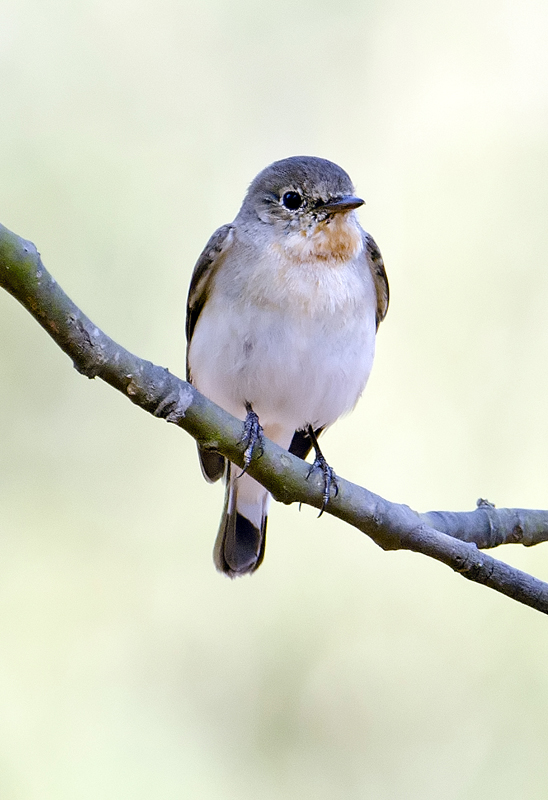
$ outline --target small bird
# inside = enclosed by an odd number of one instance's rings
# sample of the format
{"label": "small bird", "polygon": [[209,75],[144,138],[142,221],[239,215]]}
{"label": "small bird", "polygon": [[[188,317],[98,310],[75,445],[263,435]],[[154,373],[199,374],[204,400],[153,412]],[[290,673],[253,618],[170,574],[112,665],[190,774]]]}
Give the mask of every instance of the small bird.
{"label": "small bird", "polygon": [[226,480],[225,503],[214,551],[216,569],[232,577],[255,572],[264,557],[269,492],[245,472],[262,434],[304,460],[313,446],[317,456],[310,470],[321,468],[324,478],[324,507],[337,480],[320,451],[317,437],[341,416],[351,411],[365,388],[373,363],[376,331],[388,310],[389,290],[382,257],[372,237],[360,227],[355,211],[365,202],[354,195],[354,187],[347,173],[333,162],[318,157],[298,156],[274,162],[254,178],[234,222],[220,227],[209,239],[195,266],[188,295],[186,325],[187,347],[187,379],[208,398],[244,422],[245,466],[243,473],[218,453],[198,446],[201,468],[207,481]]}

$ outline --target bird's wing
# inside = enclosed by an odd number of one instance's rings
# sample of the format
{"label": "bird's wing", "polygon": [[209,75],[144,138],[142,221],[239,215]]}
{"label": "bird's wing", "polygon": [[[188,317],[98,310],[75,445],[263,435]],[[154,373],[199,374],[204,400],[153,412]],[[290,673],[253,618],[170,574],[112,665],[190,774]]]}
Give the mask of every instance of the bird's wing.
{"label": "bird's wing", "polygon": [[[186,364],[187,380],[192,383],[192,378],[188,360],[188,350],[197,321],[209,294],[211,281],[224,255],[227,251],[233,239],[233,225],[228,224],[221,227],[213,233],[201,254],[195,266],[191,280],[187,302],[186,322],[187,354]],[[216,481],[225,473],[225,460],[223,456],[214,451],[204,449],[198,444],[200,463],[204,477],[210,482]]]}
{"label": "bird's wing", "polygon": [[385,317],[388,309],[389,301],[389,286],[383,260],[379,249],[370,234],[366,233],[364,235],[365,251],[368,265],[372,275],[376,291],[377,302],[376,315],[376,322],[377,330],[380,323]]}
{"label": "bird's wing", "polygon": [[[230,223],[219,228],[213,233],[197,261],[192,276],[187,301],[186,324],[187,352],[197,320],[208,297],[211,280],[222,260],[222,256],[226,253],[232,242],[234,226]],[[187,363],[187,378],[190,379]]]}

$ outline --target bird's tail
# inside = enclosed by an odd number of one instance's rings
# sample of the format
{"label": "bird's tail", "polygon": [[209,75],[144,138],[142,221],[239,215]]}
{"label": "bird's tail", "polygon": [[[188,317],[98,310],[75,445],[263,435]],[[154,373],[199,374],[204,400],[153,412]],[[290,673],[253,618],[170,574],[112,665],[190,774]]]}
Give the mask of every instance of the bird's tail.
{"label": "bird's tail", "polygon": [[254,572],[260,565],[264,556],[268,508],[270,496],[267,490],[246,474],[239,475],[239,469],[227,461],[225,503],[214,550],[214,561],[218,570],[227,574],[232,578]]}

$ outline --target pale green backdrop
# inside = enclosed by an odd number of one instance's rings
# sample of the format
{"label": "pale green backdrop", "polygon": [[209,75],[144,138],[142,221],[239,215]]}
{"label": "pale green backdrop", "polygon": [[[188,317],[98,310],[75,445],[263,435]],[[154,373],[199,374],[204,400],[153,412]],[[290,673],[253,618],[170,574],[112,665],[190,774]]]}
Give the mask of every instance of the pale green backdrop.
{"label": "pale green backdrop", "polygon": [[[380,332],[374,373],[358,410],[326,435],[323,449],[338,473],[415,509],[471,509],[480,495],[502,506],[548,507],[548,6],[544,0],[437,0],[229,1],[0,0],[0,222],[36,243],[47,266],[83,310],[126,348],[184,374],[183,307],[192,266],[211,231],[235,216],[248,183],[269,161],[295,154],[321,154],[348,169],[366,203],[359,216],[383,251],[392,289],[392,305]],[[0,293],[0,797],[4,800],[260,800],[315,798],[319,800],[545,799],[548,789],[548,620],[417,555],[381,552],[361,534],[308,508],[273,507],[265,565],[252,579],[231,582],[216,574],[210,559],[223,493],[202,480],[191,438],[140,411],[104,384],[86,381],[13,298]],[[548,579],[548,548],[498,551],[516,565]]]}

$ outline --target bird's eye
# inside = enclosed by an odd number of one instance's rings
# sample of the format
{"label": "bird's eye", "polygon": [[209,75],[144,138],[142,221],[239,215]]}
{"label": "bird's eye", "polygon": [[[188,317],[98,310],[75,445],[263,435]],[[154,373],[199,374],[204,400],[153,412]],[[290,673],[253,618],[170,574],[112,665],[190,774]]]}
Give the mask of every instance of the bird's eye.
{"label": "bird's eye", "polygon": [[283,205],[288,209],[293,211],[298,209],[302,205],[303,199],[299,193],[294,191],[288,191],[283,195],[282,200]]}

